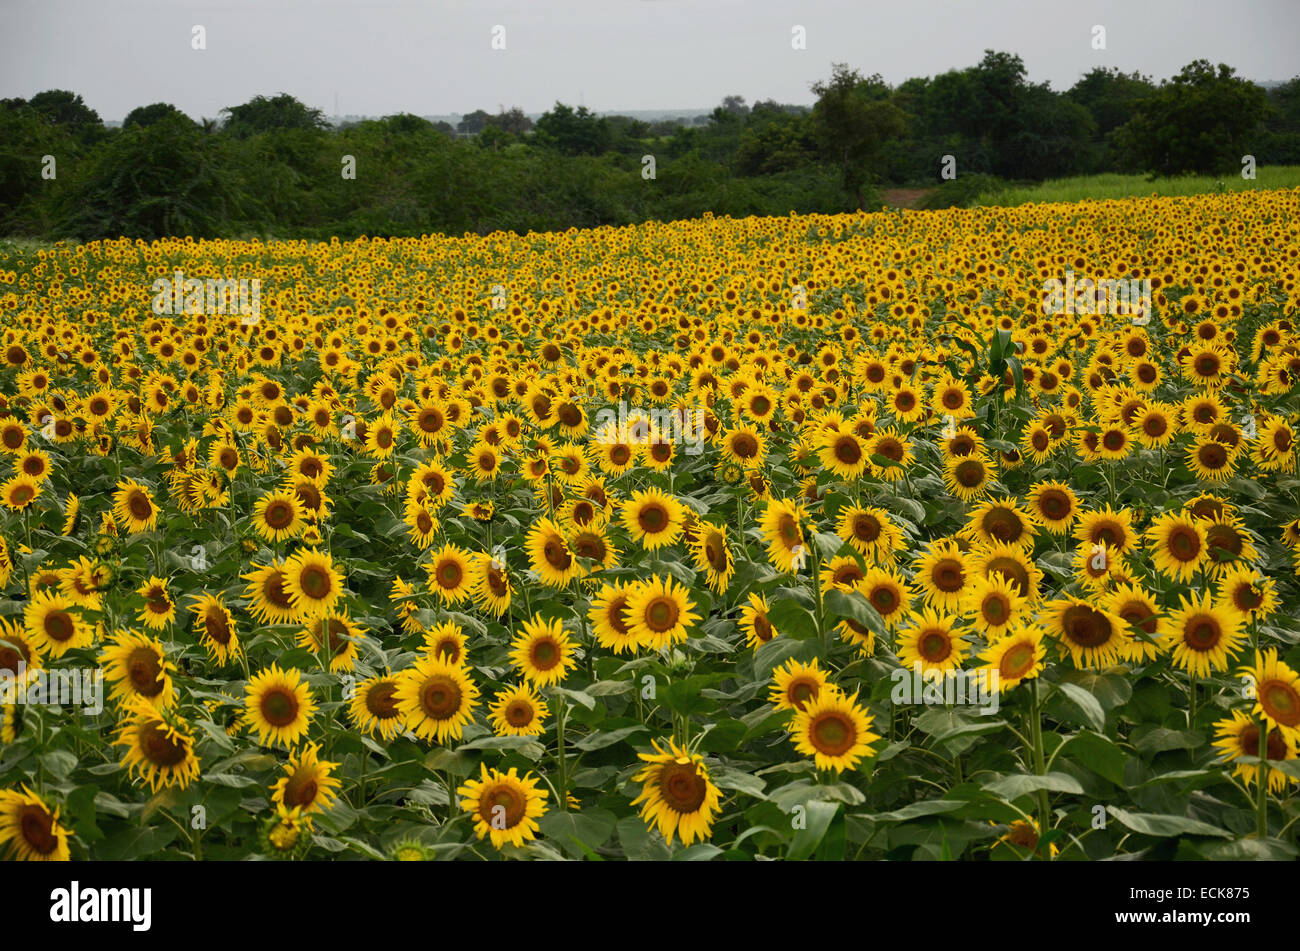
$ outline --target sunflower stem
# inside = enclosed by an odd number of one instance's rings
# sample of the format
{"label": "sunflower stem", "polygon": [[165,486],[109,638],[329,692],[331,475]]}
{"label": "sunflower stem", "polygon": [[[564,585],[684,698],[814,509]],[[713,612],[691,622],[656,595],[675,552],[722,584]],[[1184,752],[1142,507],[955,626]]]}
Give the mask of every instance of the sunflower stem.
{"label": "sunflower stem", "polygon": [[1256,813],[1256,838],[1262,840],[1268,837],[1267,820],[1267,801],[1269,768],[1268,761],[1268,722],[1262,715],[1258,722],[1257,746],[1260,762],[1257,773],[1257,785],[1255,809]]}
{"label": "sunflower stem", "polygon": [[567,761],[566,756],[565,733],[567,713],[567,707],[563,693],[556,692],[556,702],[557,748],[559,774],[558,805],[561,810],[567,811]]}
{"label": "sunflower stem", "polygon": [[[1041,718],[1041,708],[1039,703],[1038,680],[1035,678],[1030,681],[1031,690],[1030,727],[1033,750],[1033,759],[1035,772],[1040,777],[1046,774]],[[1047,789],[1041,788],[1037,791],[1039,818],[1039,838],[1047,834],[1050,815],[1050,808]]]}

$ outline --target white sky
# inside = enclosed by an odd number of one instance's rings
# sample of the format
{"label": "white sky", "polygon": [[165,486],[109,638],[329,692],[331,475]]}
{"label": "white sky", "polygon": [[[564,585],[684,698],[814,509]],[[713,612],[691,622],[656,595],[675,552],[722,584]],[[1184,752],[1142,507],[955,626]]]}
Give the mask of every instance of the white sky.
{"label": "white sky", "polygon": [[[603,111],[713,107],[726,95],[811,103],[810,83],[829,75],[831,62],[846,62],[867,74],[879,72],[891,83],[975,64],[986,47],[1021,54],[1031,79],[1065,89],[1094,65],[1112,65],[1164,79],[1197,57],[1227,63],[1248,79],[1285,80],[1300,72],[1300,0],[948,0],[944,2],[860,0],[368,0],[0,0],[0,97],[28,96],[47,88],[77,91],[106,120],[119,120],[133,107],[165,100],[194,117],[210,116],[259,94],[289,93],[327,113],[354,114],[450,114],[515,105],[539,113],[559,100]],[[191,49],[191,29],[196,24],[206,27],[207,50]],[[506,27],[506,50],[490,49],[491,29]],[[806,28],[807,49],[791,49],[791,27]],[[1091,29],[1106,27],[1107,50],[1092,50]]]}

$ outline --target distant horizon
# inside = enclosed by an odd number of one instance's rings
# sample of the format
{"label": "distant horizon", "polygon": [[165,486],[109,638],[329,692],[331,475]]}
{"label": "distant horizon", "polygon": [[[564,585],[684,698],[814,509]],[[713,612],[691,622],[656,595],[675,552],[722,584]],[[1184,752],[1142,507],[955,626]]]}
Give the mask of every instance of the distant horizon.
{"label": "distant horizon", "polygon": [[[0,8],[0,97],[28,98],[46,89],[72,90],[102,117],[118,122],[135,107],[166,101],[193,118],[216,117],[225,108],[282,91],[331,116],[453,115],[505,105],[539,116],[558,100],[608,115],[663,110],[659,103],[695,101],[703,111],[732,94],[790,104],[811,104],[811,83],[830,76],[832,63],[845,63],[866,75],[879,73],[889,85],[976,65],[987,48],[1021,56],[1030,81],[1065,90],[1096,66],[1163,80],[1197,58],[1231,65],[1246,79],[1258,74],[1282,83],[1300,73],[1300,5],[1291,0],[1244,0],[1229,11],[1205,0],[1092,0],[1084,9],[1069,0],[992,0],[868,8],[852,0],[713,0],[559,0],[544,9],[522,0],[448,1],[435,5],[409,0],[283,0],[271,6],[256,0],[208,0],[200,7],[168,0],[6,0]],[[505,49],[492,49],[493,31],[500,26]],[[194,49],[194,30],[202,27],[203,49]],[[1094,43],[1097,28],[1105,29],[1104,49]]]}
{"label": "distant horizon", "polygon": [[[590,111],[595,115],[605,117],[624,116],[632,118],[656,116],[662,119],[708,115],[722,103],[712,105],[676,108],[604,109]],[[336,120],[351,121],[376,120],[399,114],[409,114],[431,121],[449,121],[453,119],[462,119],[475,110],[469,112],[433,113],[401,113],[395,112],[373,113],[324,113],[326,119],[332,124],[338,124]],[[1259,80],[1242,77],[1266,89],[1282,85],[1291,80]],[[118,126],[125,120],[125,114],[117,118],[100,117],[106,126]],[[814,99],[807,102],[780,102],[779,105],[813,108]],[[525,117],[535,120],[550,109],[536,112],[525,111]],[[746,106],[751,106],[756,102],[771,101],[764,97],[754,99],[744,98]],[[185,113],[191,118],[197,120],[218,118],[218,116],[195,116]],[[256,94],[268,96],[278,95],[281,91]],[[565,102],[566,105],[578,107],[577,103]],[[485,109],[490,114],[494,115],[498,113]],[[140,103],[145,107],[153,103]],[[1153,77],[1158,84],[1161,78]],[[516,107],[508,105],[507,110]],[[79,93],[76,89],[68,91]]]}

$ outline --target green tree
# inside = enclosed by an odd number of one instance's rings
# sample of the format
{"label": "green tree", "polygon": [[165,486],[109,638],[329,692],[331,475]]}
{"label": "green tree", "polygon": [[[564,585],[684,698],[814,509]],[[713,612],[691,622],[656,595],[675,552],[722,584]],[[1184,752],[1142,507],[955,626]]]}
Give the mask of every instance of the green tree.
{"label": "green tree", "polygon": [[1212,174],[1239,169],[1242,155],[1251,153],[1259,137],[1266,107],[1266,95],[1258,85],[1237,76],[1232,68],[1222,63],[1216,68],[1206,60],[1197,60],[1182,68],[1177,76],[1163,82],[1155,92],[1137,102],[1133,118],[1114,132],[1116,144],[1123,154],[1145,170],[1165,175],[1189,172]]}
{"label": "green tree", "polygon": [[176,107],[167,103],[156,103],[146,106],[136,107],[127,114],[122,124],[123,129],[129,128],[133,126],[148,126],[170,116],[188,117]]}
{"label": "green tree", "polygon": [[824,160],[839,168],[844,189],[857,199],[858,208],[864,209],[866,205],[865,187],[873,178],[871,164],[887,140],[902,136],[906,128],[906,115],[889,100],[890,90],[878,74],[866,79],[845,64],[834,64],[831,79],[813,83],[812,90],[818,98],[812,113],[814,133]]}
{"label": "green tree", "polygon": [[534,134],[538,144],[555,149],[566,155],[597,155],[608,151],[612,145],[612,135],[608,121],[590,112],[584,105],[575,109],[558,101],[553,109],[545,113],[537,120]]}
{"label": "green tree", "polygon": [[327,129],[329,124],[321,110],[311,108],[292,96],[283,93],[274,97],[258,96],[246,103],[221,110],[226,119],[222,130],[237,138],[245,138],[263,132],[284,129],[295,129],[317,131]]}
{"label": "green tree", "polygon": [[95,158],[91,174],[69,198],[63,227],[84,239],[111,236],[151,239],[171,235],[214,236],[225,231],[236,210],[238,188],[229,170],[233,164],[192,121],[178,116],[168,116],[149,126],[128,129],[111,139]]}

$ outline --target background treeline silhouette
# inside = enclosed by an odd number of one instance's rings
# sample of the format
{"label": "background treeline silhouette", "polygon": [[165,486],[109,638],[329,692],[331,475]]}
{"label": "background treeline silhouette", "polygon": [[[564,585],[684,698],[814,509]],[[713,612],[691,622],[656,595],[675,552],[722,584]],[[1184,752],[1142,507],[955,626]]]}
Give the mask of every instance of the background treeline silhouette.
{"label": "background treeline silhouette", "polygon": [[[53,89],[27,99],[0,100],[0,234],[45,238],[158,237],[311,237],[549,230],[697,216],[707,211],[732,215],[834,212],[880,206],[879,188],[942,186],[925,197],[930,207],[965,203],[998,179],[1030,181],[1102,171],[1237,174],[1247,153],[1259,164],[1300,164],[1300,77],[1268,90],[1198,59],[1165,81],[1098,67],[1062,93],[1028,80],[1021,57],[989,50],[978,65],[892,86],[840,64],[812,87],[816,100],[812,108],[728,97],[706,119],[650,123],[621,115],[604,117],[559,103],[534,123],[519,110],[468,113],[457,128],[406,114],[332,127],[321,113],[284,94],[223,109],[220,119],[193,120],[165,102],[142,106],[126,116],[121,128],[108,129],[75,93]],[[943,156],[955,157],[957,180],[940,182]],[[344,155],[355,158],[355,179],[342,176]],[[54,178],[42,176],[44,155],[55,157]],[[645,155],[654,155],[655,179],[643,177]]]}

